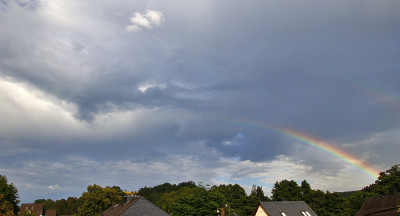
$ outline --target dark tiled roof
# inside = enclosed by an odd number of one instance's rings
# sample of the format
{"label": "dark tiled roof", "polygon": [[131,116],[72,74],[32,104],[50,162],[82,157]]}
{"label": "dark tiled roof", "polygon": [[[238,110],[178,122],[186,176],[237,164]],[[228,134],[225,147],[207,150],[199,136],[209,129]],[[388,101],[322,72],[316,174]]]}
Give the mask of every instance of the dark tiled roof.
{"label": "dark tiled roof", "polygon": [[57,216],[57,210],[55,209],[50,209],[46,210],[46,211],[45,215],[48,216]]}
{"label": "dark tiled roof", "polygon": [[282,216],[281,212],[288,216],[303,216],[302,211],[307,212],[312,216],[317,216],[317,214],[303,201],[293,201],[289,202],[284,201],[280,202],[260,202],[260,206],[266,211],[269,216]]}
{"label": "dark tiled roof", "polygon": [[132,200],[124,204],[121,204],[113,206],[108,209],[102,213],[102,216],[135,216],[170,216],[166,212],[151,202],[146,199],[142,197],[137,197]]}
{"label": "dark tiled roof", "polygon": [[24,212],[30,211],[32,213],[39,214],[39,215],[43,213],[44,209],[44,205],[41,203],[26,203],[21,205],[20,210],[21,214],[26,213]]}
{"label": "dark tiled roof", "polygon": [[394,195],[380,196],[368,198],[363,205],[356,215],[357,216],[389,216],[400,216],[400,194],[396,195]]}

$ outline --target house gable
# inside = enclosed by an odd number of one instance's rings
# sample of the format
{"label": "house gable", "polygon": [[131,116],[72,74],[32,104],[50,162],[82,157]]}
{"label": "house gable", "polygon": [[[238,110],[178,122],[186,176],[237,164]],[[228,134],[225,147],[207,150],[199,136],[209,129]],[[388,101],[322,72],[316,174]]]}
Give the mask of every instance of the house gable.
{"label": "house gable", "polygon": [[264,210],[260,204],[255,214],[255,216],[268,216],[268,215]]}
{"label": "house gable", "polygon": [[25,203],[21,205],[20,210],[20,215],[24,214],[26,212],[33,213],[39,216],[42,215],[44,215],[44,205],[41,203]]}

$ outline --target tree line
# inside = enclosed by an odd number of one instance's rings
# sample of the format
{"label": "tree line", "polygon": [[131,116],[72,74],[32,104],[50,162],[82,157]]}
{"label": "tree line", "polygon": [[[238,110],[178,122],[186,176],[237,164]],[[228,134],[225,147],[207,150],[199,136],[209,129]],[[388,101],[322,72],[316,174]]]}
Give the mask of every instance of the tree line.
{"label": "tree line", "polygon": [[[393,166],[384,172],[381,172],[375,183],[365,187],[357,191],[341,192],[332,192],[313,189],[307,181],[303,180],[300,185],[296,182],[292,180],[283,180],[275,183],[271,192],[271,197],[265,196],[262,187],[253,185],[251,192],[248,196],[244,190],[239,184],[217,185],[205,185],[191,181],[174,184],[166,183],[152,187],[145,187],[138,190],[138,195],[142,196],[151,201],[164,210],[173,216],[186,215],[216,215],[218,209],[224,207],[228,214],[236,214],[240,216],[253,215],[260,201],[305,201],[319,216],[344,215],[355,215],[368,197],[383,195],[392,194],[396,191],[400,191],[400,164]],[[50,199],[40,199],[33,201],[36,203],[43,203],[46,209],[57,209],[58,214],[72,214],[80,216],[98,215],[113,205],[123,202],[125,194],[121,188],[117,186],[109,186],[103,187],[95,184],[87,186],[87,191],[82,193],[81,198],[71,197],[55,201]],[[0,175],[0,215],[10,216],[18,214],[18,192],[16,188],[12,183],[8,183],[7,179],[4,175]]]}

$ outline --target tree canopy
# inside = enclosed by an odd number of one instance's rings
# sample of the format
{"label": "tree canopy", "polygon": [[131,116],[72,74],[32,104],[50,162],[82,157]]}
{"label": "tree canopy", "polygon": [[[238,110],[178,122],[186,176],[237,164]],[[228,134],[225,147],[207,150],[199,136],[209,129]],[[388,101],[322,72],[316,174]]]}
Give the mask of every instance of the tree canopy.
{"label": "tree canopy", "polygon": [[172,207],[170,212],[172,216],[185,215],[189,216],[206,215],[216,215],[217,211],[225,201],[223,195],[216,190],[211,189],[207,189],[204,187],[198,187],[193,190],[193,193],[187,195],[187,194],[177,199],[175,203]]}
{"label": "tree canopy", "polygon": [[14,214],[14,208],[12,204],[4,199],[4,195],[0,194],[0,215],[9,216],[13,216]]}
{"label": "tree canopy", "polygon": [[108,186],[104,188],[98,185],[94,184],[87,187],[87,191],[82,194],[81,198],[82,205],[78,209],[78,216],[91,216],[98,215],[113,205],[123,202],[123,197],[124,195],[122,190],[118,187],[108,187]]}
{"label": "tree canopy", "polygon": [[6,201],[5,205],[10,205],[14,208],[13,209],[14,214],[17,214],[19,209],[18,205],[19,201],[18,198],[19,198],[18,194],[18,190],[16,188],[13,183],[8,183],[8,181],[5,175],[0,175],[0,194],[5,203]]}

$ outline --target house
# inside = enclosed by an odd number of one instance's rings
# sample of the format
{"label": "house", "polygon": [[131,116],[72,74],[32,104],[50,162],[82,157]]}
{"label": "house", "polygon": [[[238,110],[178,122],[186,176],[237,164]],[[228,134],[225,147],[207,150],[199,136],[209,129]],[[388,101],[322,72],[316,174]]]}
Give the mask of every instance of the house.
{"label": "house", "polygon": [[356,215],[357,216],[400,216],[400,194],[396,194],[398,195],[389,195],[373,197],[369,198],[365,201],[363,205]]}
{"label": "house", "polygon": [[23,215],[25,212],[37,214],[35,215],[39,216],[43,216],[45,215],[45,211],[44,206],[42,203],[26,203],[21,205],[19,215]]}
{"label": "house", "polygon": [[46,209],[45,216],[57,216],[57,210],[55,209],[48,209],[47,211]]}
{"label": "house", "polygon": [[282,201],[280,202],[260,202],[260,203],[256,212],[254,215],[257,216],[317,216],[317,214],[303,201]]}
{"label": "house", "polygon": [[129,201],[123,204],[118,204],[111,207],[102,213],[101,216],[135,216],[168,216],[170,215],[154,204],[143,197],[132,197]]}

